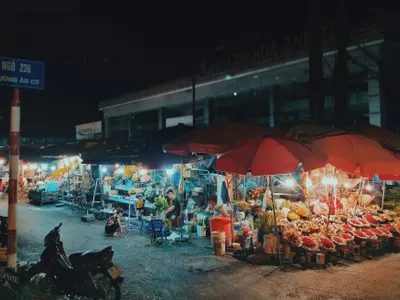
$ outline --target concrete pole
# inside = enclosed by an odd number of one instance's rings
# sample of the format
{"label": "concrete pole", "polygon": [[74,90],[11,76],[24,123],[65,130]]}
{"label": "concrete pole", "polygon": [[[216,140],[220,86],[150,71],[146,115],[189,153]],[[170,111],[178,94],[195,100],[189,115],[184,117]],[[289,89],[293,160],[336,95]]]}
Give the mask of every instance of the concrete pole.
{"label": "concrete pole", "polygon": [[7,264],[9,268],[16,270],[17,268],[17,234],[16,211],[16,206],[18,195],[19,160],[20,127],[20,101],[19,96],[20,92],[18,88],[13,88],[13,96],[11,106],[10,138],[10,156],[9,163],[10,169],[9,188],[8,211],[8,260]]}
{"label": "concrete pole", "polygon": [[193,70],[192,79],[192,105],[193,123],[193,127],[196,128],[196,74]]}
{"label": "concrete pole", "polygon": [[309,99],[310,121],[316,124],[322,124],[324,117],[324,76],[322,58],[322,47],[321,45],[322,33],[320,29],[320,9],[321,5],[318,0],[312,0],[310,6],[309,26],[307,40],[309,55]]}

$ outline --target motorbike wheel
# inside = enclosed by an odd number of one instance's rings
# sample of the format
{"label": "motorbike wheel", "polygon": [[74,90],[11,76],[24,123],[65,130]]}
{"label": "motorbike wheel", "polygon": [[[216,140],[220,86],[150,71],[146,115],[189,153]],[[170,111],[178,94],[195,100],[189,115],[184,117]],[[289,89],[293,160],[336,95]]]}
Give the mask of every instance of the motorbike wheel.
{"label": "motorbike wheel", "polygon": [[116,281],[111,279],[108,274],[107,271],[105,271],[93,275],[94,279],[103,286],[108,286],[109,288],[107,298],[100,300],[121,300],[121,289],[120,284]]}
{"label": "motorbike wheel", "polygon": [[71,200],[71,208],[74,212],[75,211],[78,209],[79,205],[79,201],[74,195]]}

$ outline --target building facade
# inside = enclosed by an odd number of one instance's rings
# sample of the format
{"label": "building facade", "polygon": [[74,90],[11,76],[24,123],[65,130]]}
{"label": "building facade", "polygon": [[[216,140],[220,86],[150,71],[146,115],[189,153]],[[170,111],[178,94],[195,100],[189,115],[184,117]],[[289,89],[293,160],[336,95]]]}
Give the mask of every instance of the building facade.
{"label": "building facade", "polygon": [[[306,46],[306,36],[299,36],[292,39],[286,39],[279,48],[276,43],[265,45],[251,53],[246,53],[227,59],[216,62],[211,65],[209,75],[198,77],[195,83],[195,103],[193,104],[192,78],[186,78],[147,90],[99,102],[104,115],[106,136],[133,138],[145,135],[152,131],[182,123],[192,125],[194,116],[196,127],[206,126],[213,123],[230,122],[244,122],[267,125],[274,127],[286,127],[310,121],[308,93],[308,58]],[[348,47],[349,58],[348,62],[349,80],[348,115],[352,117],[351,123],[368,123],[381,126],[382,122],[379,70],[381,47],[384,42],[382,31],[375,27],[359,31],[352,34],[353,43]],[[332,46],[334,37],[329,30],[325,30],[323,54],[325,83],[324,121],[328,124],[334,123],[333,73],[336,52]]]}

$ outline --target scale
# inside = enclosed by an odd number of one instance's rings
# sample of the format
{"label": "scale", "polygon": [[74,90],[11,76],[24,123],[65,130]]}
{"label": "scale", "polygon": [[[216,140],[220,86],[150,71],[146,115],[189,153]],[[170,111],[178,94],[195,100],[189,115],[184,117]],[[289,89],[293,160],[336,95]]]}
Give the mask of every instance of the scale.
{"label": "scale", "polygon": [[[139,223],[139,217],[136,205],[138,201],[138,199],[130,199],[129,197],[128,208],[128,223],[124,231],[127,234],[129,234],[134,231],[137,230],[137,227],[140,228]],[[134,210],[135,216],[134,218],[131,218],[131,204],[135,205],[134,206]],[[137,222],[137,224],[131,224],[131,219],[136,220]]]}
{"label": "scale", "polygon": [[[89,213],[89,208],[87,208],[86,213],[86,215],[82,216],[81,219],[83,222],[87,222],[95,220],[96,218],[95,214],[91,213]],[[91,209],[95,208],[94,207],[95,200],[97,188],[100,187],[99,182],[99,178],[97,178],[95,182],[95,187],[93,192],[93,196],[92,200]]]}

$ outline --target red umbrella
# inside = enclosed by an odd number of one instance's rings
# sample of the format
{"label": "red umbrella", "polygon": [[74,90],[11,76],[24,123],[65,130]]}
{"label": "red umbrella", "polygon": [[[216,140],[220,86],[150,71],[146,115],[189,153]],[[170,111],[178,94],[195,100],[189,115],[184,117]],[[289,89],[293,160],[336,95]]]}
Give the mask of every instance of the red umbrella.
{"label": "red umbrella", "polygon": [[252,139],[233,149],[218,159],[216,163],[216,168],[221,171],[240,174],[246,174],[250,171],[254,176],[294,173],[297,169],[300,162],[301,162],[305,171],[323,167],[326,165],[326,161],[321,159],[312,153],[310,149],[298,142],[281,137],[257,137]]}
{"label": "red umbrella", "polygon": [[350,173],[358,174],[362,176],[371,178],[375,175],[389,174],[400,175],[400,160],[397,159],[393,153],[383,148],[376,142],[365,137],[353,134],[342,134],[342,135],[323,137],[325,138],[315,139],[312,143],[311,148],[313,152],[320,157],[325,159],[329,163],[337,168]]}
{"label": "red umbrella", "polygon": [[397,149],[400,144],[397,134],[375,126],[352,127],[352,132],[360,133],[361,135],[351,133],[335,128],[309,124],[296,126],[287,132],[287,136],[295,139],[309,146],[315,154],[324,159],[330,164],[346,172],[355,174],[370,178],[377,174],[383,178],[396,178],[400,173],[400,166],[399,161],[392,152],[381,147],[382,144],[391,149]]}
{"label": "red umbrella", "polygon": [[182,156],[187,156],[191,153],[199,153],[211,155],[221,154],[227,152],[239,143],[246,141],[250,138],[267,134],[278,132],[278,130],[272,128],[259,126],[248,124],[239,124],[231,123],[229,124],[219,124],[213,125],[203,128],[197,129],[185,135],[179,137],[164,145],[164,150],[169,153]]}
{"label": "red umbrella", "polygon": [[369,125],[355,125],[348,128],[351,133],[355,133],[364,136],[377,142],[385,148],[394,152],[400,152],[400,134],[378,126],[367,124]]}

